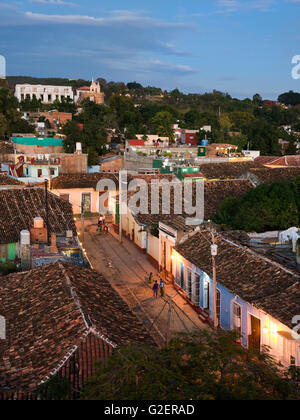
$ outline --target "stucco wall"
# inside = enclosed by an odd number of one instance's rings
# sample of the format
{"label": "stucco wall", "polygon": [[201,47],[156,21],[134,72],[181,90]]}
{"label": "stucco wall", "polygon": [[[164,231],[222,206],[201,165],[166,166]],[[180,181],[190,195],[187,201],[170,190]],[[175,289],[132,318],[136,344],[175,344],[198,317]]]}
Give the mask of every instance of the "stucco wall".
{"label": "stucco wall", "polygon": [[75,189],[58,189],[60,190],[55,189],[51,190],[51,192],[58,196],[69,194],[69,200],[73,207],[73,213],[76,214],[81,214],[82,195],[86,193],[86,194],[90,193],[91,195],[91,212],[94,213],[98,213],[99,209],[99,191],[95,191],[94,189],[90,188],[81,189],[77,189],[73,188]]}
{"label": "stucco wall", "polygon": [[88,155],[86,154],[76,155],[78,154],[64,154],[60,156],[61,162],[60,170],[60,174],[83,174],[88,172]]}
{"label": "stucco wall", "polygon": [[[251,335],[251,315],[257,318],[261,321],[261,347],[266,346],[270,347],[271,351],[271,355],[285,366],[289,367],[291,355],[296,358],[296,364],[300,367],[300,344],[293,340],[289,340],[282,335],[282,332],[291,336],[292,330],[270,315],[246,302],[233,294],[221,284],[217,282],[217,288],[220,292],[221,296],[220,327],[226,330],[231,330],[233,327],[233,302],[241,306],[241,319],[242,345],[247,348],[249,344],[248,341],[248,336]],[[193,265],[178,254],[175,258],[176,272],[176,284],[180,287],[181,279],[181,264],[184,267],[185,279],[183,290],[186,290],[186,268],[192,270],[192,294],[195,294],[195,274],[200,275],[200,305],[201,309],[205,309],[204,300],[204,283],[208,282],[209,286],[210,318],[213,319],[214,300],[213,289],[213,280],[205,273],[197,267]]]}
{"label": "stucco wall", "polygon": [[124,161],[123,157],[119,157],[119,158],[109,161],[101,163],[100,166],[100,170],[103,171],[107,171],[116,172],[124,168]]}
{"label": "stucco wall", "polygon": [[47,147],[35,145],[29,145],[15,144],[16,148],[16,152],[19,154],[55,154],[64,153],[64,150],[63,146],[51,146]]}
{"label": "stucco wall", "polygon": [[159,262],[159,238],[155,237],[149,233],[148,234],[148,246],[147,253],[154,259],[158,262]]}

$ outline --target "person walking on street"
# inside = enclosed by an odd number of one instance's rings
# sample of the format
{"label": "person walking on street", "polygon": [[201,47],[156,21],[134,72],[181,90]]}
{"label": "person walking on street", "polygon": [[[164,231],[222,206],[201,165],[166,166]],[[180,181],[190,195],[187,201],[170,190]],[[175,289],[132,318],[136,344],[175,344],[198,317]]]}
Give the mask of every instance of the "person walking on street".
{"label": "person walking on street", "polygon": [[98,222],[98,229],[96,230],[101,231],[102,231],[104,222],[104,219],[102,215],[100,215]]}
{"label": "person walking on street", "polygon": [[154,297],[156,297],[157,299],[158,295],[158,291],[159,285],[157,280],[156,280],[153,286],[153,291]]}
{"label": "person walking on street", "polygon": [[160,282],[160,291],[161,297],[164,297],[165,293],[165,283],[163,279],[161,279]]}

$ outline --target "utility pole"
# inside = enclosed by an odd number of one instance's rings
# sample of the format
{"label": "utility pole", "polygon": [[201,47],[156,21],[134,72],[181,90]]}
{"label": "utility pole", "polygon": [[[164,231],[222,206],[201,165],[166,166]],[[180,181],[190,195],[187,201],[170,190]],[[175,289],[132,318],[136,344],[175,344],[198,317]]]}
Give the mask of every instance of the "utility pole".
{"label": "utility pole", "polygon": [[50,237],[49,220],[49,211],[48,194],[48,182],[49,181],[45,180],[45,198],[46,216],[46,222],[47,234],[47,238],[48,246],[50,243]]}
{"label": "utility pole", "polygon": [[212,240],[211,251],[212,258],[213,274],[214,301],[214,328],[217,329],[219,325],[219,322],[217,312],[217,279],[216,262],[216,258],[218,250],[218,246],[216,244],[216,240],[215,235],[213,231],[211,231]]}
{"label": "utility pole", "polygon": [[85,232],[85,228],[84,211],[84,203],[82,200],[81,211],[81,240],[83,248],[84,248]]}
{"label": "utility pole", "polygon": [[[124,206],[125,205],[127,206],[127,172],[126,170],[121,170],[119,173],[119,240],[121,245],[123,242],[123,234],[122,230],[123,216],[123,200],[125,200]],[[123,179],[123,175],[125,175],[126,177],[125,179]],[[126,190],[124,187],[126,184]]]}

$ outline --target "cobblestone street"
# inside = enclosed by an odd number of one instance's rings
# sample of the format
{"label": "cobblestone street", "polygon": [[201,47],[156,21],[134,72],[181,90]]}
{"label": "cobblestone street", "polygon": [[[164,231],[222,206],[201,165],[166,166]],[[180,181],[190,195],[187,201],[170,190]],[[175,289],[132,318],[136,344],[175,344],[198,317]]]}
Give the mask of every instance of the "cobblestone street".
{"label": "cobblestone street", "polygon": [[[146,325],[155,339],[159,344],[163,344],[166,340],[176,333],[183,332],[190,332],[199,329],[207,328],[207,326],[201,322],[198,316],[193,309],[177,292],[172,285],[167,285],[164,298],[157,298],[153,297],[153,292],[147,280],[151,271],[156,277],[158,273],[148,260],[146,256],[140,253],[137,249],[129,240],[125,239],[122,246],[114,234],[106,234],[97,232],[96,220],[87,220],[85,226],[85,230],[84,245],[90,262],[95,270],[104,274],[114,288],[122,297],[136,314]],[[174,297],[173,298],[170,312],[170,296]],[[80,231],[80,223],[77,224],[78,231]]]}

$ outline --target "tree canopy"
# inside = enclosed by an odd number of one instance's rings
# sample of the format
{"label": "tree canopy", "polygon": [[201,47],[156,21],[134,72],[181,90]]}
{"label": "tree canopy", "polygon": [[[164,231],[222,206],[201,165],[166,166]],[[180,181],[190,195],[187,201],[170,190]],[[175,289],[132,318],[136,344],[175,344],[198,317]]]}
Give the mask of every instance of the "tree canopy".
{"label": "tree canopy", "polygon": [[246,350],[241,345],[236,343],[237,337],[234,333],[222,331],[216,332],[207,330],[192,334],[183,334],[174,339],[162,349],[149,347],[142,345],[132,345],[115,352],[113,356],[97,367],[96,375],[87,382],[81,398],[87,400],[235,400],[277,400],[300,399],[300,391],[295,382],[292,372],[282,372],[279,366],[270,356],[267,347],[260,353]]}
{"label": "tree canopy", "polygon": [[[5,84],[0,90],[0,137],[10,136],[12,132],[22,131],[26,133],[33,130],[31,124],[20,123],[21,116],[18,110],[26,112],[30,111],[34,112],[47,110],[55,108],[62,112],[69,112],[73,114],[73,119],[76,123],[83,124],[83,130],[76,133],[78,141],[82,141],[85,150],[90,150],[90,160],[95,162],[97,153],[104,153],[107,145],[104,139],[108,130],[113,130],[120,143],[128,139],[135,139],[137,134],[156,134],[170,138],[171,144],[174,140],[173,124],[177,123],[181,128],[200,130],[205,124],[213,127],[211,132],[200,132],[197,137],[199,142],[205,137],[212,143],[229,143],[238,145],[240,152],[248,145],[252,149],[257,149],[264,155],[295,154],[300,130],[300,99],[300,94],[290,91],[279,96],[280,102],[288,105],[288,109],[272,102],[273,106],[266,106],[262,97],[257,93],[253,97],[240,100],[217,90],[200,94],[185,94],[177,88],[168,92],[153,86],[145,86],[135,81],[127,83],[110,81],[98,78],[105,95],[106,105],[99,105],[87,99],[82,102],[79,110],[72,100],[64,99],[53,104],[42,104],[40,100],[26,98],[20,104]],[[8,83],[43,83],[66,86],[70,85],[75,89],[84,85],[89,85],[90,81],[61,79],[38,79],[18,76],[9,78]],[[75,131],[71,130],[73,135],[65,140],[67,153],[75,148]],[[284,140],[285,150],[279,143],[279,139]],[[292,133],[285,129],[287,125],[292,127]],[[68,128],[63,132],[69,132]]]}
{"label": "tree canopy", "polygon": [[300,176],[289,182],[282,182],[274,183],[270,185],[264,184],[248,192],[242,199],[228,198],[223,201],[213,219],[218,224],[237,230],[244,230],[248,232],[261,232],[277,230],[283,230],[300,224]]}

